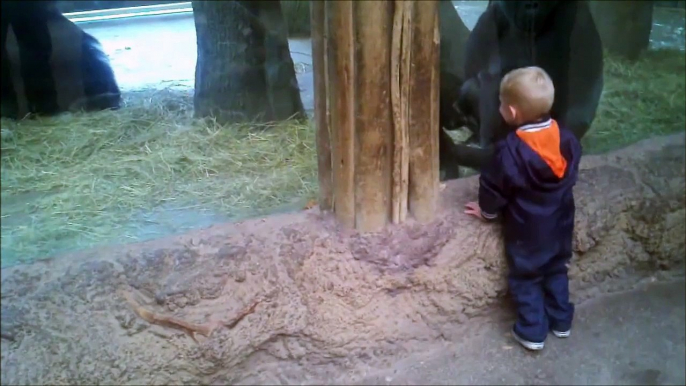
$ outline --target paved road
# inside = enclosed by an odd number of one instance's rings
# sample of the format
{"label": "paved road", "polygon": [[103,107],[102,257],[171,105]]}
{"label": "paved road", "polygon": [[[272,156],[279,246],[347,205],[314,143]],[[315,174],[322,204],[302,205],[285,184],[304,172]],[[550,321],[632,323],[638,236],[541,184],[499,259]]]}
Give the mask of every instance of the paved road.
{"label": "paved road", "polygon": [[685,281],[681,278],[673,282],[647,284],[634,291],[603,296],[577,306],[577,316],[571,337],[566,340],[555,339],[551,334],[542,353],[530,353],[518,346],[507,334],[512,322],[478,323],[469,334],[428,355],[417,355],[394,364],[391,368],[359,381],[359,385],[382,384],[406,385],[505,384],[509,385],[520,384],[653,385],[686,384],[685,366],[686,312],[686,288]]}

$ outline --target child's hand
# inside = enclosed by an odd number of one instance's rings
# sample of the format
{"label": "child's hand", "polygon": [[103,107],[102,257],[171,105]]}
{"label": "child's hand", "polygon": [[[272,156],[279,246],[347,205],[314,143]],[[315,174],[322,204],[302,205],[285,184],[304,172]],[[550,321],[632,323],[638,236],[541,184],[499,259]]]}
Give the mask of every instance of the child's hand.
{"label": "child's hand", "polygon": [[464,213],[478,218],[482,220],[486,220],[482,216],[480,207],[477,202],[470,202],[465,205],[466,211],[465,209]]}

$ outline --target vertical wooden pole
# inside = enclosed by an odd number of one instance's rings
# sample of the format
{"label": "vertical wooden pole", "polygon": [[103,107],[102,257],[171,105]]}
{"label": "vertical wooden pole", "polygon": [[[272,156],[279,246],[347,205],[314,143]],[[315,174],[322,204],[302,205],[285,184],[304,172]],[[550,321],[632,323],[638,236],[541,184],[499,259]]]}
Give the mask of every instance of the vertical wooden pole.
{"label": "vertical wooden pole", "polygon": [[391,195],[393,126],[391,105],[390,80],[391,39],[393,18],[393,2],[386,0],[355,2],[355,41],[357,52],[356,62],[357,66],[355,81],[356,123],[356,190],[355,194],[356,208],[356,229],[363,231],[379,230],[388,224],[389,220]]}
{"label": "vertical wooden pole", "polygon": [[314,88],[315,98],[314,104],[315,116],[316,149],[317,153],[319,194],[318,201],[320,210],[329,211],[333,209],[333,191],[331,146],[330,142],[328,97],[327,88],[328,80],[326,55],[327,51],[326,47],[328,36],[326,19],[325,4],[323,0],[312,0],[310,4],[313,65]]}
{"label": "vertical wooden pole", "polygon": [[338,219],[345,227],[355,228],[355,153],[354,149],[355,141],[355,80],[356,71],[354,31],[354,2],[350,0],[328,1],[325,4],[329,28],[328,33],[327,51],[328,85],[327,89],[329,100],[331,142],[333,167],[334,209]]}
{"label": "vertical wooden pole", "polygon": [[412,24],[410,68],[412,72],[410,79],[409,140],[410,145],[409,194],[409,208],[415,219],[421,222],[428,222],[434,218],[437,205],[439,186],[438,142],[439,128],[438,115],[439,93],[439,59],[440,37],[438,29],[438,1],[418,2],[413,1],[413,13],[414,19]]}
{"label": "vertical wooden pole", "polygon": [[394,123],[393,138],[393,160],[392,209],[392,223],[400,223],[405,221],[408,209],[409,149],[409,139],[408,132],[409,118],[408,111],[410,73],[409,69],[411,50],[409,35],[412,31],[410,27],[412,22],[412,1],[397,1],[395,5],[392,38],[391,70],[392,76],[391,94]]}
{"label": "vertical wooden pole", "polygon": [[[318,0],[312,3],[312,20],[318,154],[320,171],[320,202],[331,203],[336,217],[344,226],[363,231],[377,231],[390,222],[402,223],[409,212],[420,222],[431,221],[435,213],[438,196],[438,135],[439,55],[438,4],[436,0],[423,1],[420,7],[417,0],[394,1],[390,0],[358,1],[328,1],[322,6]],[[326,191],[328,181],[332,182],[330,193]],[[331,165],[330,173],[325,172],[327,165]],[[330,163],[325,157],[330,153]]]}

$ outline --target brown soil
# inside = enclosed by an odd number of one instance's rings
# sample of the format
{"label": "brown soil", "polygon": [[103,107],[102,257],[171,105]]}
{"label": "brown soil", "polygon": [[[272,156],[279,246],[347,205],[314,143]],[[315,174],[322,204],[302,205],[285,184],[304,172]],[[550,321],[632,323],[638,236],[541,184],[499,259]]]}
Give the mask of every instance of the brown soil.
{"label": "brown soil", "polygon": [[[370,235],[339,229],[330,217],[314,208],[298,213],[217,226],[180,236],[145,243],[96,250],[2,270],[2,384],[174,384],[257,383],[266,384],[331,382],[343,371],[382,366],[427,343],[443,339],[458,339],[456,327],[486,309],[506,293],[504,260],[497,227],[475,221],[462,214],[463,203],[474,199],[478,180],[474,177],[450,182],[442,193],[442,214],[429,225],[410,223]],[[684,133],[646,141],[616,153],[584,158],[576,191],[577,205],[576,255],[570,272],[577,299],[590,295],[595,284],[610,276],[621,276],[627,272],[667,269],[683,264],[685,251],[685,138]]]}

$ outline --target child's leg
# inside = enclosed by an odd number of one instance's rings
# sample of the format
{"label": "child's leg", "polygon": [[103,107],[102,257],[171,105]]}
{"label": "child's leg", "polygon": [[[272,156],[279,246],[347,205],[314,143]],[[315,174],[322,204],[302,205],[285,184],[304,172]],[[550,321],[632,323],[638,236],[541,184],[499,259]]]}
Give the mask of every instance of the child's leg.
{"label": "child's leg", "polygon": [[514,326],[514,332],[521,338],[530,342],[540,343],[544,342],[548,332],[548,320],[545,313],[544,296],[544,292],[542,287],[543,277],[539,276],[525,275],[519,275],[515,272],[511,272],[508,279],[510,292],[517,309],[517,320]]}
{"label": "child's leg", "polygon": [[545,310],[548,317],[551,329],[560,337],[566,337],[571,329],[574,312],[574,305],[570,302],[569,295],[569,285],[567,263],[569,260],[569,256],[561,256],[550,262],[549,266],[546,270],[546,274],[543,282],[543,286],[545,291]]}

